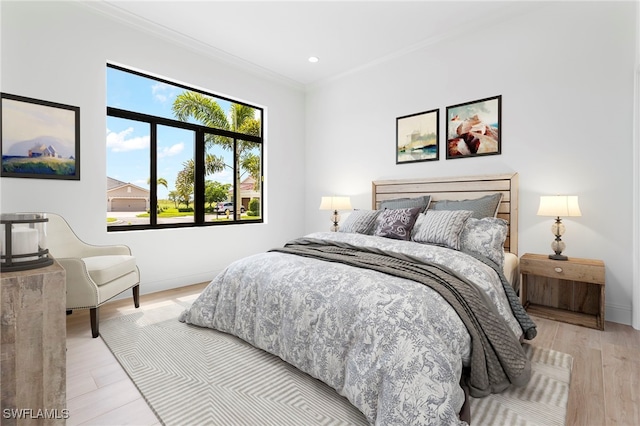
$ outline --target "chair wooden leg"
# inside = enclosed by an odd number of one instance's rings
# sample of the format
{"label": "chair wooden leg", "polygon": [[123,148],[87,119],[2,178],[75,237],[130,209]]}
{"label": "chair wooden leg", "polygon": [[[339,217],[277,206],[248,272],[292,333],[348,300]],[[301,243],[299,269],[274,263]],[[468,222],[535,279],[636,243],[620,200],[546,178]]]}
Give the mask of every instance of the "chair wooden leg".
{"label": "chair wooden leg", "polygon": [[137,285],[132,288],[133,294],[134,304],[135,308],[139,308],[139,285]]}
{"label": "chair wooden leg", "polygon": [[91,308],[90,311],[91,328],[92,332],[92,337],[96,339],[99,335],[99,327],[98,322],[99,324],[99,308],[95,307],[97,308]]}

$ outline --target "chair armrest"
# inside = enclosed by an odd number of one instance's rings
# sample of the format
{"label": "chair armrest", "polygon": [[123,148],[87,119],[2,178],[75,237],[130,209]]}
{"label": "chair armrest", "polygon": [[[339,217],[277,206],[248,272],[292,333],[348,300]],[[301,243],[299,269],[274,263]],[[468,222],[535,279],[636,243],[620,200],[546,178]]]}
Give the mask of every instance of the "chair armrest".
{"label": "chair armrest", "polygon": [[80,254],[79,252],[77,257],[90,257],[94,256],[115,255],[131,255],[131,251],[129,247],[125,245],[105,245],[103,246],[86,244],[86,243],[82,245]]}
{"label": "chair armrest", "polygon": [[54,258],[65,270],[67,290],[67,309],[72,309],[84,307],[95,307],[98,302],[98,291],[97,286],[90,277],[85,264],[80,258]]}

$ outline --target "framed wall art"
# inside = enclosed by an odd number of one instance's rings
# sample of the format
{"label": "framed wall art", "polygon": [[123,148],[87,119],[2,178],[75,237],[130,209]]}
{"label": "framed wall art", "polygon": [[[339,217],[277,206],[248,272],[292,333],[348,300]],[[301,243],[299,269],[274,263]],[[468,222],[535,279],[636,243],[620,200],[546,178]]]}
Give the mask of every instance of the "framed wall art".
{"label": "framed wall art", "polygon": [[423,112],[396,118],[396,164],[402,164],[423,161],[439,160],[439,109]]}
{"label": "framed wall art", "polygon": [[15,177],[53,179],[80,180],[80,108],[72,106],[3,93],[1,94],[0,117],[0,149],[2,157],[0,177]]}
{"label": "framed wall art", "polygon": [[501,154],[501,95],[447,107],[446,112],[447,121],[446,159],[464,158],[487,155]]}

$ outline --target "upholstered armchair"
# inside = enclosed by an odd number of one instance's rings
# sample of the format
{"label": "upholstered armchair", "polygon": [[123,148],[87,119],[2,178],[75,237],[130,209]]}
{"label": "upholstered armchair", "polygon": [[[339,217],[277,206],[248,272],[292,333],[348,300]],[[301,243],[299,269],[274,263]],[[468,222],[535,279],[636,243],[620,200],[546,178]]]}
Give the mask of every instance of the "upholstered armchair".
{"label": "upholstered armchair", "polygon": [[99,306],[128,289],[132,289],[135,308],[139,308],[139,288],[140,276],[135,257],[131,255],[129,247],[125,245],[110,245],[100,246],[87,244],[78,238],[66,220],[57,214],[47,213],[49,220],[47,224],[47,241],[49,252],[66,271],[66,282],[67,286],[66,305],[68,314],[77,309],[90,309],[90,316],[92,335],[95,339],[99,334]]}

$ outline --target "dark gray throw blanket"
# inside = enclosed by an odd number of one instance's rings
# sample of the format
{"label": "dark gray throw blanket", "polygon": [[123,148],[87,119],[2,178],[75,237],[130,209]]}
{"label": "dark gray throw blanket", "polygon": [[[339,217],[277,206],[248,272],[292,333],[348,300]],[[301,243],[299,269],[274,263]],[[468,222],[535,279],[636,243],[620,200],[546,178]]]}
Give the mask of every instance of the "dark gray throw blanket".
{"label": "dark gray throw blanket", "polygon": [[513,314],[523,331],[523,337],[528,340],[531,340],[537,336],[537,328],[535,323],[531,319],[522,305],[518,296],[510,283],[505,276],[501,268],[494,262],[487,257],[468,251],[464,251],[464,252],[489,266],[497,273],[501,280],[502,285],[510,305]]}
{"label": "dark gray throw blanket", "polygon": [[345,243],[307,238],[301,238],[287,243],[284,247],[270,250],[274,251],[342,263],[357,267],[371,269],[391,275],[412,280],[434,289],[453,307],[467,328],[472,340],[472,350],[469,374],[464,380],[474,398],[501,392],[512,384],[516,386],[523,386],[529,381],[531,374],[531,366],[520,343],[502,317],[498,314],[480,291],[471,283],[457,276],[446,268],[433,264],[429,264],[415,258],[397,253],[389,253],[370,248],[355,247]]}

